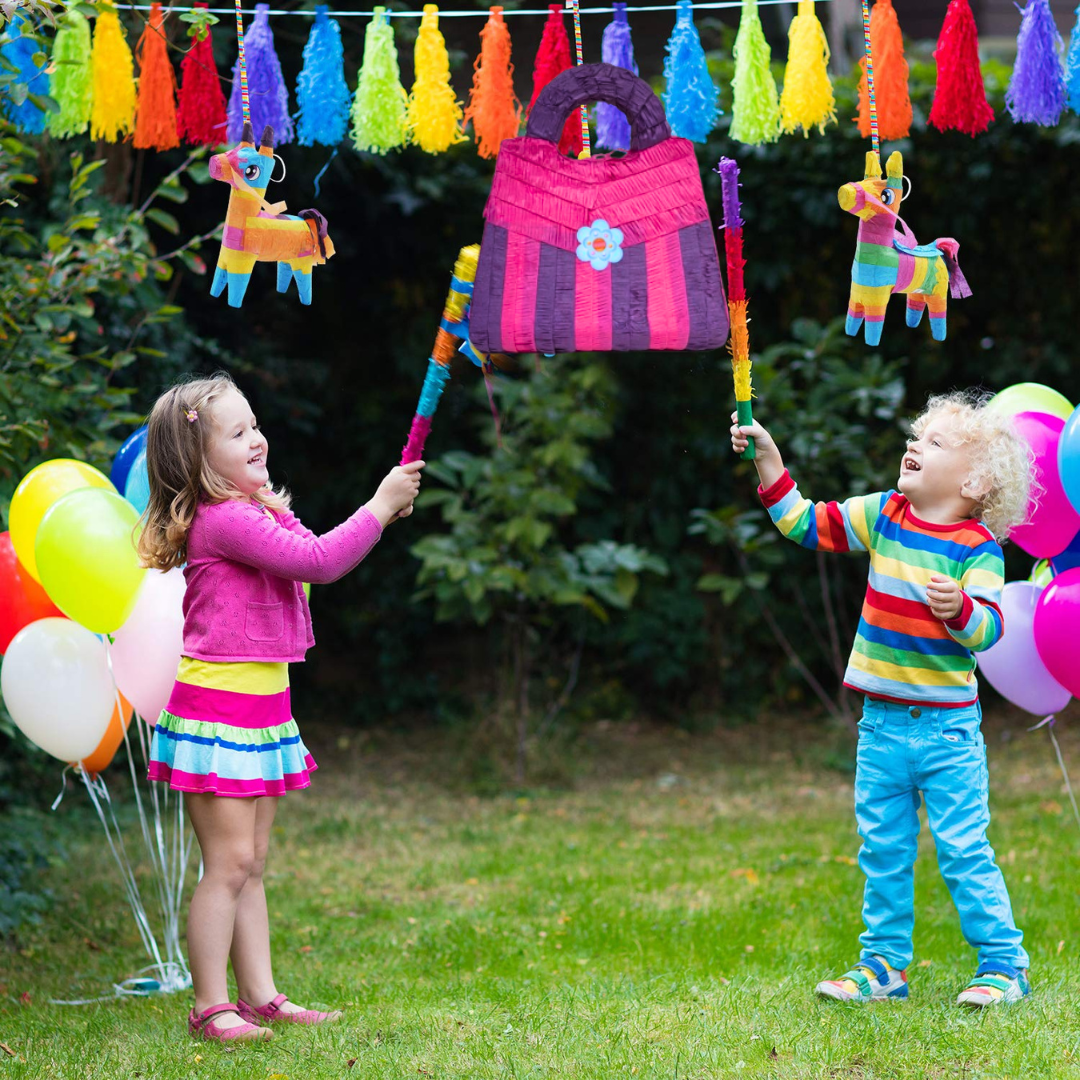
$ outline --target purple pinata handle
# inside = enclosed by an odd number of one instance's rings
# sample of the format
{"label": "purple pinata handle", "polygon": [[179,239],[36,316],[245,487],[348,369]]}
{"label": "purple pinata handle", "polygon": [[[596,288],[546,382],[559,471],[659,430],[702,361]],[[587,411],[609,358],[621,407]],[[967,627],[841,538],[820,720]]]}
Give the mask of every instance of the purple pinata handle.
{"label": "purple pinata handle", "polygon": [[741,228],[744,224],[740,215],[740,204],[738,194],[738,184],[739,168],[737,162],[733,159],[723,157],[715,171],[720,174],[722,181],[722,204],[724,212],[724,227],[734,229]]}
{"label": "purple pinata handle", "polygon": [[671,137],[671,132],[662,103],[647,82],[626,69],[605,63],[595,63],[575,66],[563,71],[542,90],[529,115],[526,136],[545,140],[557,144],[567,119],[576,108],[589,102],[601,101],[616,106],[626,114],[631,126],[631,151],[643,150]]}

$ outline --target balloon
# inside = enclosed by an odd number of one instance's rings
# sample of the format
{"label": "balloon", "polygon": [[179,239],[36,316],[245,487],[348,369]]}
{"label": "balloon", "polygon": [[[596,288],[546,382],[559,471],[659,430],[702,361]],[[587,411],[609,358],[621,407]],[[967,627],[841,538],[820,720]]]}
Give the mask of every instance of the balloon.
{"label": "balloon", "polygon": [[1080,631],[1080,569],[1072,569],[1058,575],[1041,594],[1035,610],[1033,625],[1035,643],[1040,657],[1051,675],[1075,696],[1080,696],[1080,665],[1078,661],[1077,636]]}
{"label": "balloon", "polygon": [[1080,566],[1080,533],[1078,533],[1064,550],[1049,560],[1053,571],[1055,575]]}
{"label": "balloon", "polygon": [[110,473],[110,479],[117,491],[123,492],[130,472],[135,460],[144,449],[146,445],[148,428],[144,426],[138,429],[124,442],[114,458]]}
{"label": "balloon", "polygon": [[1041,589],[1048,585],[1053,578],[1055,574],[1051,560],[1044,559],[1036,562],[1033,566],[1028,581],[1036,585]]}
{"label": "balloon", "polygon": [[25,626],[39,619],[47,617],[60,617],[62,614],[51,601],[42,586],[32,578],[18,560],[8,532],[1,532],[0,537],[0,654],[4,653],[13,637]]}
{"label": "balloon", "polygon": [[91,754],[83,759],[81,765],[92,778],[110,765],[123,739],[132,715],[132,705],[120,694],[118,703],[114,707],[108,726],[97,747]]}
{"label": "balloon", "polygon": [[1063,419],[1067,418],[1073,410],[1072,404],[1059,392],[1043,384],[1026,382],[1012,385],[992,397],[985,407],[1014,416],[1023,412],[1040,412]]}
{"label": "balloon", "polygon": [[1058,447],[1058,468],[1063,487],[1074,509],[1080,512],[1080,406],[1070,414],[1066,421]]}
{"label": "balloon", "polygon": [[36,563],[35,546],[38,527],[49,508],[65,494],[83,488],[103,488],[111,491],[115,490],[109,480],[98,470],[80,461],[72,459],[54,459],[43,463],[32,470],[21,480],[12,497],[9,514],[9,524],[12,542],[19,560],[35,581],[42,581]]}
{"label": "balloon", "polygon": [[1026,440],[1035,456],[1037,478],[1043,489],[1027,522],[1013,529],[1010,538],[1027,553],[1037,558],[1053,557],[1062,552],[1080,529],[1080,514],[1072,506],[1063,489],[1057,469],[1057,450],[1064,424],[1062,418],[1039,412],[1022,412],[1013,417],[1013,425],[1018,434]]}
{"label": "balloon", "polygon": [[1001,604],[1006,632],[994,646],[976,654],[980,673],[1000,694],[1013,704],[1033,714],[1042,715],[1059,711],[1067,705],[1071,697],[1070,691],[1057,681],[1040,658],[1033,633],[1033,617],[1043,589],[1031,582],[1010,582],[1003,587]]}
{"label": "balloon", "polygon": [[145,511],[149,501],[149,485],[145,449],[139,453],[133,463],[123,490],[125,499],[133,505],[140,515]]}
{"label": "balloon", "polygon": [[148,724],[155,725],[170,696],[183,649],[183,602],[186,585],[183,573],[178,567],[165,572],[149,570],[132,613],[116,633],[111,655],[114,675],[121,691]]}
{"label": "balloon", "polygon": [[54,603],[68,616],[95,633],[111,634],[125,622],[133,608],[146,571],[139,564],[132,533],[139,514],[117,492],[88,489],[67,494],[50,508],[40,525],[35,550],[43,584]]}
{"label": "balloon", "polygon": [[65,762],[78,761],[92,754],[101,742],[116,705],[114,685],[108,667],[105,644],[86,629],[68,618],[43,618],[22,629],[11,642],[0,669],[0,690],[11,718],[27,738],[47,752]]}

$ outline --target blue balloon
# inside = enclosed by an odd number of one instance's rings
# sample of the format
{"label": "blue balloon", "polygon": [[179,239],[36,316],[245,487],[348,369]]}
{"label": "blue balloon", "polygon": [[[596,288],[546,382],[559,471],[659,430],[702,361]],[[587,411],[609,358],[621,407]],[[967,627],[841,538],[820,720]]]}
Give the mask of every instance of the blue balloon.
{"label": "blue balloon", "polygon": [[124,498],[133,505],[140,515],[146,510],[149,501],[150,493],[145,449],[143,449],[135,459],[132,465],[124,487]]}
{"label": "blue balloon", "polygon": [[1080,566],[1080,531],[1062,553],[1049,559],[1054,574],[1057,575]]}
{"label": "blue balloon", "polygon": [[146,446],[147,428],[143,426],[134,432],[123,444],[114,459],[110,473],[110,479],[117,491],[123,493],[126,485],[129,474],[136,459]]}
{"label": "blue balloon", "polygon": [[1059,473],[1064,490],[1072,506],[1080,514],[1080,405],[1072,413],[1066,422],[1061,434],[1058,449],[1058,461]]}

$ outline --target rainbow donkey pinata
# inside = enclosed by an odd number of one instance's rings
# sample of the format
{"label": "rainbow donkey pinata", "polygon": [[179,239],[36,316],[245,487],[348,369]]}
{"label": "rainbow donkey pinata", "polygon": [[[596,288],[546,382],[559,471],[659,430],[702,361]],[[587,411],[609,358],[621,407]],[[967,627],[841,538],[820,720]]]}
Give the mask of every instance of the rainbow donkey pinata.
{"label": "rainbow donkey pinata", "polygon": [[[937,238],[933,243],[920,245],[897,211],[903,197],[903,166],[901,153],[893,152],[887,160],[886,179],[882,181],[879,154],[867,151],[864,180],[845,184],[838,191],[839,206],[860,219],[846,323],[847,335],[856,336],[865,319],[865,343],[876,346],[880,341],[885,311],[891,294],[907,294],[906,325],[917,328],[927,307],[934,340],[945,340],[947,297],[960,298],[972,295],[957,261],[959,243],[953,238]],[[902,236],[895,236],[899,226]]]}
{"label": "rainbow donkey pinata", "polygon": [[218,262],[211,288],[212,296],[219,296],[228,284],[228,302],[231,307],[240,308],[255,262],[277,262],[277,291],[284,294],[295,279],[302,304],[310,305],[312,296],[312,267],[324,263],[334,254],[334,246],[328,235],[326,218],[316,209],[306,209],[295,215],[284,214],[285,203],[268,204],[264,197],[275,165],[273,129],[267,125],[256,149],[251,122],[245,122],[241,140],[233,150],[212,156],[209,165],[210,177],[229,183],[231,190]]}

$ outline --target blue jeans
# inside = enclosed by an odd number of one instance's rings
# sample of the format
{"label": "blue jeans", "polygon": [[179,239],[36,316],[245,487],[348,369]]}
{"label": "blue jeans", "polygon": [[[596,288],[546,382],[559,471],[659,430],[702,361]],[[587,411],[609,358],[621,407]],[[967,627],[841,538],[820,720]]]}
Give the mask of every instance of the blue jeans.
{"label": "blue jeans", "polygon": [[1013,918],[1008,891],[985,832],[989,823],[987,764],[979,703],[960,708],[913,707],[867,698],[860,723],[855,786],[855,811],[862,844],[858,862],[866,878],[863,913],[866,930],[860,937],[863,957],[878,955],[900,970],[911,962],[914,921],[914,865],[917,855],[919,791],[923,793],[940,869],[958,912],[964,938],[978,950],[979,961],[1002,961],[1018,968],[1028,968],[1029,960]]}

